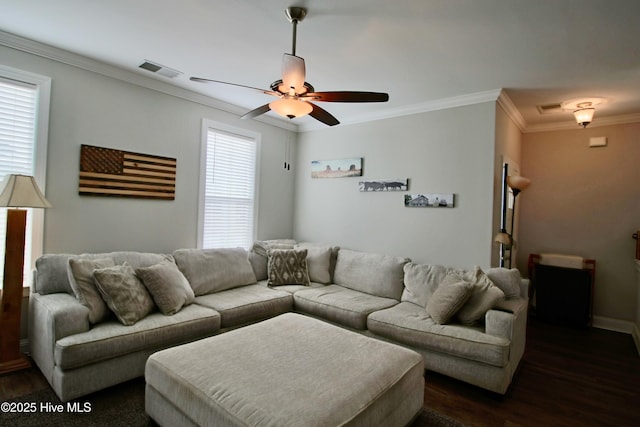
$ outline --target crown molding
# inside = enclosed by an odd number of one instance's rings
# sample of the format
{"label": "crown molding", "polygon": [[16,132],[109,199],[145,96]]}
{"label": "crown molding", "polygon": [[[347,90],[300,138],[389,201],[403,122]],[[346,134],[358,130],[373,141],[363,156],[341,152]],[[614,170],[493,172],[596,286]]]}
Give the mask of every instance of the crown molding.
{"label": "crown molding", "polygon": [[497,102],[503,109],[508,116],[515,124],[521,132],[525,131],[527,127],[525,120],[519,111],[515,106],[505,91],[502,89],[498,97]]}
{"label": "crown molding", "polygon": [[[412,105],[383,109],[373,112],[356,116],[341,122],[341,126],[361,123],[417,114],[477,104],[479,103],[496,101],[502,92],[500,89],[491,90],[429,101]],[[325,128],[321,123],[307,123],[299,126],[299,131],[304,132],[313,131]]]}
{"label": "crown molding", "polygon": [[[157,79],[141,75],[116,66],[68,51],[38,42],[0,30],[0,45],[48,59],[129,83],[172,96],[210,107],[239,116],[247,113],[245,108],[210,97]],[[297,125],[284,120],[268,116],[262,116],[254,120],[295,132],[299,129]]]}

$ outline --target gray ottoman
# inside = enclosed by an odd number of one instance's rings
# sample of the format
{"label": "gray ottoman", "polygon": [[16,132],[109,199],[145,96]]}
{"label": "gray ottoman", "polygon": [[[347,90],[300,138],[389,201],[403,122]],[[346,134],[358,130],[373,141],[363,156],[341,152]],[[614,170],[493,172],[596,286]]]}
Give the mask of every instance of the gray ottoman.
{"label": "gray ottoman", "polygon": [[424,393],[423,360],[418,353],[402,347],[363,336],[312,318],[292,313],[288,313],[268,320],[216,336],[155,353],[148,359],[145,370],[146,388],[146,412],[159,424],[165,426],[384,426],[404,426],[411,422],[423,406]]}

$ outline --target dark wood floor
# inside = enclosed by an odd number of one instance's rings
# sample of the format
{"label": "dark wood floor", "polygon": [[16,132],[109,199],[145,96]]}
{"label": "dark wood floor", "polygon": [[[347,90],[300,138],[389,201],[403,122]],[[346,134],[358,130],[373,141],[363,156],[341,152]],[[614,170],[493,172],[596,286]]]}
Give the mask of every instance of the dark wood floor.
{"label": "dark wood floor", "polygon": [[[501,396],[432,372],[426,372],[425,406],[470,426],[503,426],[507,427],[528,426],[634,426],[640,426],[640,358],[630,335],[596,329],[576,329],[546,324],[530,318],[528,329],[527,350],[519,371],[506,395]],[[21,372],[0,377],[0,401],[20,396],[49,386],[37,369],[33,368]]]}
{"label": "dark wood floor", "polygon": [[533,319],[529,320],[526,352],[519,371],[505,396],[484,391],[479,388],[427,371],[426,380],[425,405],[468,426],[503,426],[507,427],[524,426],[640,426],[640,360],[631,335],[596,329],[579,329],[547,324]]}

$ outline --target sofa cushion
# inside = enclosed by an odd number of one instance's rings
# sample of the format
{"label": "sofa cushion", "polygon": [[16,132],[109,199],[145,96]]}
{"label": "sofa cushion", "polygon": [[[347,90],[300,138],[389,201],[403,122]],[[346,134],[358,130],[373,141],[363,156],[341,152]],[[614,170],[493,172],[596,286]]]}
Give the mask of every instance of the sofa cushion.
{"label": "sofa cushion", "polygon": [[223,328],[236,326],[262,319],[272,317],[276,315],[291,311],[293,307],[293,298],[290,293],[269,288],[259,284],[255,284],[236,288],[196,297],[195,303],[213,309],[221,314],[221,324]]}
{"label": "sofa cushion", "polygon": [[89,308],[89,321],[93,324],[103,321],[111,314],[101,295],[96,285],[93,275],[93,270],[115,266],[114,261],[110,258],[99,258],[95,259],[79,258],[68,258],[68,278],[75,295],[79,302]]}
{"label": "sofa cushion", "polygon": [[486,270],[486,274],[493,283],[503,291],[507,299],[517,298],[521,298],[521,291],[520,287],[521,277],[519,270],[515,268],[511,269],[501,268],[491,268]]}
{"label": "sofa cushion", "polygon": [[303,313],[307,313],[352,328],[362,330],[366,329],[366,320],[368,315],[375,311],[390,307],[398,303],[396,299],[380,297],[357,291],[337,285],[330,285],[321,287],[304,289],[293,293],[295,310]]}
{"label": "sofa cushion", "polygon": [[124,326],[116,320],[104,322],[96,325],[89,331],[65,337],[55,343],[54,357],[56,365],[63,370],[72,369],[121,356],[142,350],[165,348],[212,335],[220,328],[220,314],[208,308],[192,304],[172,316],[166,316],[158,312],[152,313],[131,326]]}
{"label": "sofa cushion", "polygon": [[247,251],[241,248],[226,248],[222,249],[179,249],[173,253],[176,263],[189,282],[196,296],[217,292],[237,287],[256,283],[256,277],[248,258]]}
{"label": "sofa cushion", "polygon": [[268,252],[268,280],[269,286],[292,285],[301,285],[308,286],[310,281],[307,266],[307,249],[298,250],[294,249],[270,249]]}
{"label": "sofa cushion", "polygon": [[471,295],[472,289],[472,284],[464,280],[457,274],[453,273],[449,273],[445,277],[431,297],[426,306],[426,310],[433,319],[436,324],[446,324],[466,302]]}
{"label": "sofa cushion", "polygon": [[437,325],[423,307],[409,302],[402,302],[391,308],[374,312],[367,318],[367,328],[374,334],[417,349],[427,349],[500,367],[505,366],[509,360],[510,350],[510,343],[508,339],[487,334],[479,327],[458,325],[460,324]]}
{"label": "sofa cushion", "polygon": [[121,323],[128,326],[132,325],[150,313],[156,308],[150,294],[136,275],[134,269],[126,261],[124,264],[111,267],[97,269],[93,271],[95,283],[106,304],[116,316]]}
{"label": "sofa cushion", "polygon": [[344,287],[379,297],[400,300],[404,287],[403,281],[404,277],[403,266],[409,261],[408,259],[386,255],[341,249],[338,253],[334,275],[334,283]]}
{"label": "sofa cushion", "polygon": [[476,266],[473,271],[464,274],[463,278],[473,284],[473,289],[469,298],[456,314],[456,317],[459,322],[466,325],[470,325],[482,319],[487,311],[492,308],[500,301],[504,298],[504,293],[496,286],[490,280],[480,267]]}
{"label": "sofa cushion", "polygon": [[174,262],[168,260],[151,266],[139,268],[134,271],[138,275],[151,295],[155,303],[162,313],[166,315],[172,315],[179,311],[183,306],[193,303],[195,296],[192,289],[187,280]]}
{"label": "sofa cushion", "polygon": [[307,261],[310,279],[310,281],[318,283],[327,284],[331,284],[339,247],[303,242],[295,246],[295,249],[307,249]]}

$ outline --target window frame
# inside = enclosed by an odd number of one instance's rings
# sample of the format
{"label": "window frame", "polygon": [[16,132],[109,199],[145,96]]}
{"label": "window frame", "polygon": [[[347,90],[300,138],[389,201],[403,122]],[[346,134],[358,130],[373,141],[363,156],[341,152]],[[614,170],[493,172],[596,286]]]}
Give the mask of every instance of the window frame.
{"label": "window frame", "polygon": [[[51,92],[51,78],[46,76],[18,69],[0,64],[0,75],[3,79],[10,80],[35,86],[37,91],[36,100],[36,114],[33,165],[33,175],[41,191],[46,195],[46,179],[47,157]],[[44,244],[44,209],[30,209],[31,229],[31,251],[29,265],[25,264],[25,268],[30,270],[34,267],[36,259],[43,254]],[[25,273],[23,287],[29,287],[32,283],[32,275]]]}
{"label": "window frame", "polygon": [[206,178],[208,138],[208,134],[209,130],[218,131],[229,134],[235,134],[240,137],[254,139],[256,146],[255,157],[254,180],[253,209],[252,234],[252,240],[256,240],[258,233],[259,203],[259,195],[261,147],[261,133],[250,131],[246,129],[236,127],[216,121],[204,118],[202,121],[201,134],[200,167],[199,180],[197,234],[197,248],[203,249],[205,216],[206,184]]}

